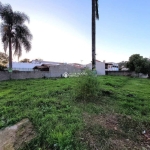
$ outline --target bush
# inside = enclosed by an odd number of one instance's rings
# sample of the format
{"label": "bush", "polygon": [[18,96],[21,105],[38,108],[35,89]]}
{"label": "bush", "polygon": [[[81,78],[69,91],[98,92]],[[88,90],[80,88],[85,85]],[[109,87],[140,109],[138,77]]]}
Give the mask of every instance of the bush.
{"label": "bush", "polygon": [[82,75],[77,79],[77,83],[75,87],[75,99],[81,101],[90,101],[97,100],[99,96],[100,91],[99,84],[97,77],[92,71],[86,70],[86,75]]}
{"label": "bush", "polygon": [[7,67],[5,67],[5,66],[0,64],[0,71],[4,71]]}

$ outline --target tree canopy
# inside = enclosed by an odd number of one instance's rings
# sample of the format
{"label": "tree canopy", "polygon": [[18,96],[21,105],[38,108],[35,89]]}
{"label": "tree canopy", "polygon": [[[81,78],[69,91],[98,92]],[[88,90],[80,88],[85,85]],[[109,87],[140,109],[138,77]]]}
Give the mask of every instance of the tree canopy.
{"label": "tree canopy", "polygon": [[8,55],[4,53],[0,52],[0,71],[1,71],[5,69],[8,62]]}
{"label": "tree canopy", "polygon": [[2,66],[6,66],[8,62],[8,55],[2,52],[0,52],[0,65]]}
{"label": "tree canopy", "polygon": [[129,59],[128,64],[127,62],[127,67],[128,67],[130,71],[135,71],[137,73],[141,73],[146,74],[150,72],[150,60],[147,58],[142,58],[144,57],[139,55],[141,54],[134,54],[130,56]]}
{"label": "tree canopy", "polygon": [[27,58],[23,58],[25,59],[20,60],[20,62],[27,63],[31,62],[29,61],[31,60]]}

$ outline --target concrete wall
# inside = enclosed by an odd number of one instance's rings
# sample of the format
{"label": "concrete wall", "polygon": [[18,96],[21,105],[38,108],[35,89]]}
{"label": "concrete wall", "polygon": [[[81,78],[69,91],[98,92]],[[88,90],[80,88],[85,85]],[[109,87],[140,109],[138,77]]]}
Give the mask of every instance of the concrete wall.
{"label": "concrete wall", "polygon": [[63,65],[53,66],[50,67],[50,71],[27,71],[21,72],[23,71],[14,72],[10,73],[6,71],[0,71],[0,81],[12,79],[23,79],[38,78],[49,77],[47,78],[52,77],[61,77],[63,73],[67,72],[68,73],[78,73],[82,72],[82,70],[70,65],[64,64]]}
{"label": "concrete wall", "polygon": [[7,80],[9,80],[10,76],[10,74],[9,73],[4,71],[0,71],[0,81]]}
{"label": "concrete wall", "polygon": [[3,71],[0,71],[0,81],[7,80],[11,79],[9,78],[14,79],[24,79],[37,78],[41,78],[47,75],[48,73],[49,75],[49,72],[43,71],[44,72],[37,71],[33,72],[35,71],[28,72],[30,71],[22,72],[13,72],[11,73]]}
{"label": "concrete wall", "polygon": [[128,76],[137,77],[144,78],[148,78],[148,75],[147,75],[140,73],[138,74],[134,72],[128,71],[106,71],[106,75],[111,75],[124,76]]}
{"label": "concrete wall", "polygon": [[[100,75],[105,75],[105,63],[104,62],[100,62],[96,61],[96,66],[97,74]],[[92,64],[91,63],[85,66],[89,67],[88,68],[92,70]]]}
{"label": "concrete wall", "polygon": [[67,72],[68,73],[80,73],[82,70],[73,66],[66,64],[61,64],[63,65],[54,66],[50,66],[49,72],[50,71],[49,77],[61,77],[63,73]]}
{"label": "concrete wall", "polygon": [[106,75],[115,75],[126,76],[130,76],[134,73],[133,72],[127,71],[106,71]]}

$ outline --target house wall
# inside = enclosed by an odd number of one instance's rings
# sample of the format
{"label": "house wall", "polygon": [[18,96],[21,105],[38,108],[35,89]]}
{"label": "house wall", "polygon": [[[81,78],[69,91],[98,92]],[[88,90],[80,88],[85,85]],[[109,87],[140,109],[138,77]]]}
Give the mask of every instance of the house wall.
{"label": "house wall", "polygon": [[49,77],[61,77],[63,73],[67,72],[68,73],[78,73],[82,71],[82,70],[73,66],[66,64],[61,64],[63,65],[54,66],[50,66],[49,72],[50,71]]}
{"label": "house wall", "polygon": [[[100,62],[96,61],[96,66],[97,74],[100,75],[105,75],[105,63],[104,62]],[[91,71],[92,69],[92,64],[91,63],[87,65],[86,65]]]}
{"label": "house wall", "polygon": [[106,63],[105,66],[105,71],[119,71],[119,65],[117,63],[113,63],[109,64]]}

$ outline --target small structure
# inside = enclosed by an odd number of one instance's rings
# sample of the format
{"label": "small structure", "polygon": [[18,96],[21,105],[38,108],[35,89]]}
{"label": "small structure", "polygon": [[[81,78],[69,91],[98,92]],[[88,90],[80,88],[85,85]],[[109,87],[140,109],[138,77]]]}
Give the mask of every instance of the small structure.
{"label": "small structure", "polygon": [[40,66],[35,66],[33,69],[36,71],[50,71],[50,66],[57,66],[58,64],[53,65],[55,64],[43,64]]}
{"label": "small structure", "polygon": [[[105,62],[102,62],[98,60],[96,60],[96,67],[97,75],[105,75]],[[85,66],[91,70],[92,70],[92,63],[88,64]]]}
{"label": "small structure", "polygon": [[105,63],[105,71],[119,71],[119,65],[117,63],[109,62],[107,63]]}

